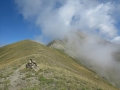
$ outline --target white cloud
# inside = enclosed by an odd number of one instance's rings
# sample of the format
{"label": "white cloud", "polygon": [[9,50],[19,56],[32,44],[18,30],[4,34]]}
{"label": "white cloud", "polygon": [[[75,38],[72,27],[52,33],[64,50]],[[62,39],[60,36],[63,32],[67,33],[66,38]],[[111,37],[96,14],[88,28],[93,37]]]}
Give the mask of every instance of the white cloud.
{"label": "white cloud", "polygon": [[[91,0],[93,1],[87,0],[65,0],[67,1],[61,0],[49,0],[51,1],[45,0],[15,0],[16,3],[18,7],[19,11],[24,17],[26,19],[30,21],[33,21],[34,23],[42,28],[42,33],[44,37],[47,37],[53,39],[63,38],[64,36],[74,30],[81,30],[89,32],[94,32],[100,35],[104,38],[109,39],[114,38],[117,34],[117,29],[115,26],[116,21],[115,20],[113,16],[113,11],[115,7],[114,3],[108,2],[103,3],[98,0]],[[60,4],[57,4],[58,3]]]}
{"label": "white cloud", "polygon": [[25,19],[29,19],[35,17],[38,13],[41,8],[40,9],[41,1],[42,0],[33,0],[35,1],[31,0],[15,0],[16,5],[17,4],[19,10],[19,14],[20,12],[24,17]]}
{"label": "white cloud", "polygon": [[95,33],[97,29],[99,32],[99,34],[104,35],[107,37],[112,37],[116,35],[116,31],[117,31],[114,25],[114,21],[115,22],[113,18],[112,19],[111,15],[108,14],[111,12],[109,12],[112,6],[110,3],[105,3],[107,4],[100,4],[94,7],[87,9],[84,10],[84,13],[80,13],[81,18],[82,19],[77,22],[80,26],[81,29],[91,31],[95,31]]}
{"label": "white cloud", "polygon": [[113,40],[110,41],[118,44],[120,44],[120,36],[115,37]]}

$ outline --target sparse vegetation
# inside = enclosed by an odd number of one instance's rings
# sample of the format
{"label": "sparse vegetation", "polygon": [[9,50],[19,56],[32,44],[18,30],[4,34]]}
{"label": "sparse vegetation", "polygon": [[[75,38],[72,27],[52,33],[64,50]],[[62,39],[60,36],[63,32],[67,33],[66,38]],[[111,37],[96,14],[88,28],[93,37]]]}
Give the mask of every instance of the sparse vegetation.
{"label": "sparse vegetation", "polygon": [[[64,52],[59,53],[58,51],[52,49],[35,42],[27,40],[26,41],[22,41],[17,43],[5,46],[1,48],[0,49],[0,87],[2,88],[1,90],[46,90],[116,90],[118,89],[112,86],[112,85],[108,83],[103,79],[102,79],[93,72],[92,72],[86,68],[79,64],[70,57],[66,56],[64,53]],[[25,68],[25,64],[28,62],[29,58],[33,58],[33,60],[35,60],[38,65],[37,69],[36,71],[32,69],[27,69]],[[98,76],[97,77],[97,78],[94,77]]]}

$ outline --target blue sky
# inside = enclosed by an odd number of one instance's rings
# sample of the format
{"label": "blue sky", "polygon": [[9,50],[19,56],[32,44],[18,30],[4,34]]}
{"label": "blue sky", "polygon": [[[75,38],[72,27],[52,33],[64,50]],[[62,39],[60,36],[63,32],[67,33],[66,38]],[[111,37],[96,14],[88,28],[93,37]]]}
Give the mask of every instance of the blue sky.
{"label": "blue sky", "polygon": [[35,36],[41,33],[38,27],[36,27],[32,24],[24,20],[22,15],[18,13],[17,9],[14,2],[12,1],[14,0],[0,0],[0,46],[13,43],[18,41],[27,39],[31,39],[33,40]]}
{"label": "blue sky", "polygon": [[0,46],[13,43],[22,40],[29,39],[33,40],[38,41],[41,43],[45,44],[55,39],[60,39],[66,35],[74,29],[75,30],[86,30],[90,32],[96,32],[100,35],[105,37],[104,38],[108,40],[115,41],[120,39],[120,17],[119,19],[120,13],[120,3],[116,0],[106,0],[106,2],[103,0],[92,0],[94,1],[86,0],[75,0],[77,1],[71,0],[49,0],[51,1],[45,0],[0,0]]}

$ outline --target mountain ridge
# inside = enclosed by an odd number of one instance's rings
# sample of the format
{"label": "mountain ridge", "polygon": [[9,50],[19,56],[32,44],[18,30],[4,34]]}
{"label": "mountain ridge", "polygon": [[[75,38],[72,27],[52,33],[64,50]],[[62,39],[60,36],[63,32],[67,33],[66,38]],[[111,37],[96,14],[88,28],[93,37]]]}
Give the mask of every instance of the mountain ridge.
{"label": "mountain ridge", "polygon": [[[82,66],[75,61],[71,58],[67,56],[63,53],[64,54],[60,53],[59,52],[48,47],[33,41],[29,40],[25,40],[23,41],[17,42],[13,44],[7,45],[3,47],[0,48],[0,85],[1,89],[0,90],[44,90],[85,90],[89,89],[90,90],[108,90],[106,89],[113,90],[117,90],[117,88],[116,88],[107,82],[103,79],[98,76],[94,73],[90,71],[86,68]],[[37,65],[38,63],[37,71],[31,70],[32,69],[27,69],[25,68],[25,64],[27,63],[30,58],[31,58],[36,61]]]}

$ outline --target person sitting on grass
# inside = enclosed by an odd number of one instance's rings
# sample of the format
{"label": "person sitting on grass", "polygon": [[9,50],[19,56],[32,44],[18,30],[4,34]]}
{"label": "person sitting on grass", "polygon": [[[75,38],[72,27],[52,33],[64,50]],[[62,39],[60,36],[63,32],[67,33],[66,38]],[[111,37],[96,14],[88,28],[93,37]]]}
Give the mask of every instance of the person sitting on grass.
{"label": "person sitting on grass", "polygon": [[26,64],[26,68],[28,68],[32,69],[37,67],[37,66],[36,62],[31,59],[30,59],[28,63]]}

